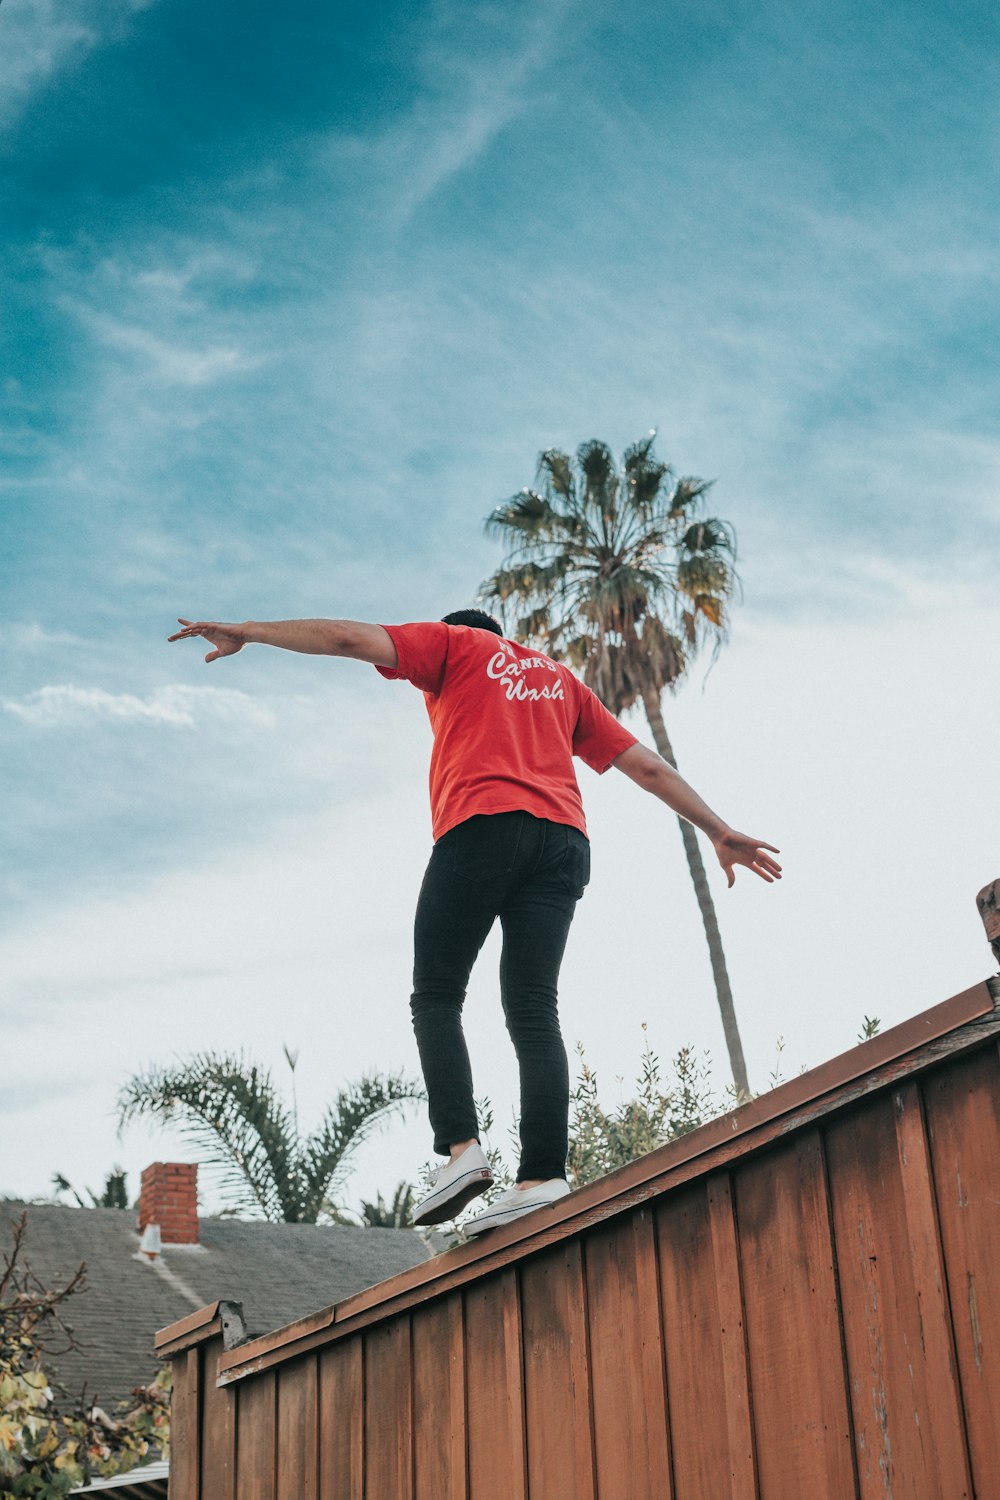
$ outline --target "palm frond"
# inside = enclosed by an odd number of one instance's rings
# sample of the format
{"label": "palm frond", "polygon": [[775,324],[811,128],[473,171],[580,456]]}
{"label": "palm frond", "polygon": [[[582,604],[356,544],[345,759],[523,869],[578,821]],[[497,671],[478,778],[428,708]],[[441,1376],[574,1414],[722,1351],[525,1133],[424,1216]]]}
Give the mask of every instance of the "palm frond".
{"label": "palm frond", "polygon": [[593,643],[591,637],[587,635],[578,635],[565,643],[562,649],[561,656],[572,668],[579,671],[584,668],[593,648]]}
{"label": "palm frond", "polygon": [[579,592],[580,612],[596,626],[617,633],[628,630],[644,616],[650,604],[662,591],[662,581],[654,570],[626,563],[608,567],[590,580],[588,586]]}
{"label": "palm frond", "polygon": [[303,1143],[304,1196],[313,1222],[329,1195],[333,1183],[344,1175],[348,1160],[362,1143],[393,1112],[408,1102],[426,1097],[419,1085],[400,1074],[380,1075],[370,1074],[339,1092],[325,1114],[319,1126]]}
{"label": "palm frond", "polygon": [[538,477],[544,476],[546,482],[555,493],[570,501],[574,500],[575,494],[571,460],[568,455],[558,450],[552,449],[543,451],[538,460]]}
{"label": "palm frond", "polygon": [[643,623],[641,638],[641,649],[644,654],[650,684],[658,694],[665,688],[674,688],[683,676],[687,668],[687,655],[684,642],[655,615],[647,615]]}
{"label": "palm frond", "polygon": [[526,601],[549,594],[555,584],[571,570],[574,564],[572,556],[566,553],[558,553],[547,562],[524,561],[511,567],[500,569],[480,587],[480,596],[504,605],[511,598]]}
{"label": "palm frond", "polygon": [[517,625],[517,631],[518,639],[525,641],[550,638],[550,613],[548,607],[542,606],[518,618]]}
{"label": "palm frond", "polygon": [[368,1227],[406,1228],[412,1225],[412,1214],[415,1203],[415,1188],[404,1180],[397,1185],[390,1205],[386,1205],[383,1195],[380,1191],[374,1204],[364,1199],[361,1203],[361,1221]]}
{"label": "palm frond", "polygon": [[725,559],[715,552],[697,552],[685,556],[678,565],[676,573],[677,587],[692,600],[698,595],[709,594],[724,596],[731,590],[731,570]]}
{"label": "palm frond", "polygon": [[696,613],[705,617],[718,630],[722,632],[725,628],[725,605],[723,599],[716,595],[708,594],[696,594],[693,601]]}
{"label": "palm frond", "polygon": [[731,526],[718,518],[708,518],[694,523],[686,530],[679,544],[681,550],[688,552],[727,551],[731,557],[735,555],[735,535]]}
{"label": "palm frond", "polygon": [[526,489],[506,502],[496,507],[485,522],[485,529],[488,535],[505,537],[512,531],[521,534],[522,538],[545,538],[559,534],[563,524],[563,514],[544,496]]}
{"label": "palm frond", "polygon": [[612,453],[606,444],[597,440],[581,444],[577,451],[577,461],[584,478],[584,502],[608,523],[612,520],[616,512],[619,482]]}
{"label": "palm frond", "polygon": [[678,480],[670,499],[670,513],[673,518],[681,518],[691,505],[705,494],[714,482],[691,477],[686,477]]}
{"label": "palm frond", "polygon": [[294,1198],[296,1177],[295,1138],[291,1117],[276,1092],[268,1071],[248,1063],[242,1055],[206,1053],[195,1055],[188,1063],[174,1068],[154,1067],[129,1079],[121,1089],[117,1103],[119,1129],[140,1116],[152,1116],[173,1124],[197,1144],[207,1160],[220,1168],[225,1186],[239,1206],[277,1222],[287,1217],[290,1196]]}
{"label": "palm frond", "polygon": [[627,447],[624,452],[622,466],[627,479],[631,480],[635,474],[645,468],[649,464],[656,436],[655,430],[649,433],[646,437]]}
{"label": "palm frond", "polygon": [[650,507],[659,496],[663,479],[671,473],[668,463],[652,461],[652,449],[656,433],[629,447],[624,454],[623,467],[629,494],[630,503],[642,514],[647,513]]}

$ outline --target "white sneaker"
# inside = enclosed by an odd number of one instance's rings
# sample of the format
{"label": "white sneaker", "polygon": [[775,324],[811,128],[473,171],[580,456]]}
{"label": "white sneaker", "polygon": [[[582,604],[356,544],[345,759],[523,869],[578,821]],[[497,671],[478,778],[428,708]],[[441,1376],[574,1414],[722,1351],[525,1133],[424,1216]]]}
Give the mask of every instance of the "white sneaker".
{"label": "white sneaker", "polygon": [[461,1226],[464,1235],[477,1235],[485,1231],[511,1222],[543,1206],[551,1204],[568,1195],[570,1191],[568,1181],[558,1178],[549,1180],[529,1189],[512,1189],[503,1194],[482,1212]]}
{"label": "white sneaker", "polygon": [[433,1186],[427,1196],[417,1205],[412,1221],[415,1226],[434,1225],[453,1218],[475,1197],[486,1191],[493,1182],[493,1174],[488,1160],[480,1146],[474,1143],[463,1151],[458,1158],[445,1164],[433,1174]]}

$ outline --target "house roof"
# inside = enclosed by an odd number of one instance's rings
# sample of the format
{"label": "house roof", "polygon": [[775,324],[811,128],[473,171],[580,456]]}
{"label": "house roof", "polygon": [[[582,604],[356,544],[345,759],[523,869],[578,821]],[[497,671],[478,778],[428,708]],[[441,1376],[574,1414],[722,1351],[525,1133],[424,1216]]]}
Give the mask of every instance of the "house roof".
{"label": "house roof", "polygon": [[160,1365],[153,1351],[154,1332],[222,1296],[244,1303],[251,1319],[248,1333],[262,1333],[306,1315],[317,1306],[342,1299],[427,1260],[431,1251],[413,1230],[370,1229],[212,1219],[200,1219],[200,1245],[166,1247],[156,1264],[137,1256],[139,1242],[134,1211],[32,1204],[0,1199],[0,1244],[9,1243],[11,1225],[26,1210],[25,1259],[47,1287],[65,1284],[83,1260],[87,1267],[87,1288],[66,1304],[66,1320],[83,1348],[49,1358],[45,1369],[73,1396],[82,1390],[109,1410],[135,1386],[152,1380]]}
{"label": "house roof", "polygon": [[107,1496],[109,1500],[167,1500],[169,1464],[161,1460],[137,1468],[124,1475],[94,1481],[70,1492],[73,1495],[99,1494]]}

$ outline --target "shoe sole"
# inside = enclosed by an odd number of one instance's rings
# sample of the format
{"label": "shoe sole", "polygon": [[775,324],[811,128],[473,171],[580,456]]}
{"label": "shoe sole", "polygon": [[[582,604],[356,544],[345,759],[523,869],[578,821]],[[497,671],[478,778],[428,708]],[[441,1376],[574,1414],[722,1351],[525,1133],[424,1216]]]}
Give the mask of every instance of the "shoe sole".
{"label": "shoe sole", "polygon": [[473,1223],[462,1226],[463,1233],[468,1237],[474,1237],[513,1222],[543,1208],[552,1207],[569,1195],[565,1194],[559,1198],[545,1201],[526,1207],[509,1210],[493,1217],[490,1222],[479,1225]]}
{"label": "shoe sole", "polygon": [[454,1190],[442,1200],[430,1204],[415,1215],[412,1221],[415,1227],[435,1225],[452,1219],[472,1200],[486,1191],[493,1185],[493,1177],[482,1177],[482,1169],[477,1169],[478,1176],[463,1184],[457,1185]]}

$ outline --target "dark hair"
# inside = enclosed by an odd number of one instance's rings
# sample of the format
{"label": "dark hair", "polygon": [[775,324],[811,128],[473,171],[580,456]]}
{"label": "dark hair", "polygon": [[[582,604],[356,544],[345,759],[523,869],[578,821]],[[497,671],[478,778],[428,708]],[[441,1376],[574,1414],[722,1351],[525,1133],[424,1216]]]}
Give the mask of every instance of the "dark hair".
{"label": "dark hair", "polygon": [[443,617],[442,622],[448,625],[465,626],[487,630],[503,637],[503,630],[501,624],[492,616],[481,610],[473,608],[454,612]]}

